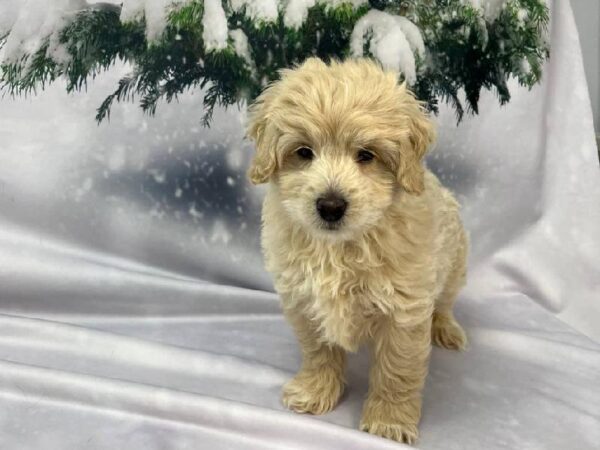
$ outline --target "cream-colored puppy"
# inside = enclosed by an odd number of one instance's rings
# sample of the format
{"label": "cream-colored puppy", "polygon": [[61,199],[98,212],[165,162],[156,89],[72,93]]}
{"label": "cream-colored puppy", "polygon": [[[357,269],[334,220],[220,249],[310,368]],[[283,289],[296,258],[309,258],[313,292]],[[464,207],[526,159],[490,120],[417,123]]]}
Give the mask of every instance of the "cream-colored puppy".
{"label": "cream-colored puppy", "polygon": [[334,408],[343,392],[345,352],[357,350],[360,344],[368,341],[373,353],[369,389],[360,424],[361,430],[411,444],[417,439],[421,407],[421,393],[427,372],[431,342],[447,348],[462,349],[466,344],[465,334],[452,315],[453,302],[465,279],[467,242],[454,197],[421,162],[434,137],[433,127],[421,105],[398,79],[398,75],[367,59],[325,63],[313,57],[295,69],[282,71],[280,80],[270,85],[250,108],[247,135],[256,142],[257,151],[249,172],[252,183],[270,183],[264,203],[262,241],[267,268],[273,274],[275,286],[281,297],[284,313],[296,332],[302,350],[303,364],[297,375],[283,387],[283,403],[294,411],[321,414]]}

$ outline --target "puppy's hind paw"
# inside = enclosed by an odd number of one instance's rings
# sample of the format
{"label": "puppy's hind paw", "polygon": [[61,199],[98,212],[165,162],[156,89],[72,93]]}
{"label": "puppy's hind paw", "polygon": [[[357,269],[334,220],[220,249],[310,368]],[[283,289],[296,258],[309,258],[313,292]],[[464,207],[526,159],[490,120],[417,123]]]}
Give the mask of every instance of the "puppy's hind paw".
{"label": "puppy's hind paw", "polygon": [[465,332],[452,316],[447,314],[434,313],[432,324],[432,342],[439,347],[455,350],[465,350],[467,346],[467,338]]}
{"label": "puppy's hind paw", "polygon": [[414,424],[392,424],[376,422],[363,421],[360,425],[360,429],[369,433],[393,440],[411,445],[415,444],[418,438],[418,427]]}

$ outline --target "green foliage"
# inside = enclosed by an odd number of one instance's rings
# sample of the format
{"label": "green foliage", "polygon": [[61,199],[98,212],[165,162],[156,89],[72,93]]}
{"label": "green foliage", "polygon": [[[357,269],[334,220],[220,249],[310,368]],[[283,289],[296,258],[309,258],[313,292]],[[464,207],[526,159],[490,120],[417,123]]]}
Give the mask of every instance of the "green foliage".
{"label": "green foliage", "polygon": [[[542,0],[509,0],[494,21],[486,20],[480,11],[462,0],[374,0],[356,9],[347,3],[334,8],[319,4],[310,9],[306,20],[297,30],[285,27],[282,13],[274,23],[251,21],[243,11],[233,12],[226,6],[229,29],[241,29],[249,39],[251,63],[237,54],[232,39],[224,50],[206,51],[203,40],[203,0],[192,0],[169,12],[167,28],[157,41],[146,42],[144,20],[121,24],[119,6],[93,6],[82,12],[60,32],[59,39],[69,55],[68,61],[55,61],[48,54],[49,40],[33,54],[0,65],[0,89],[12,95],[29,94],[61,77],[66,79],[68,91],[85,89],[88,81],[118,61],[128,62],[133,68],[132,73],[119,81],[116,90],[99,106],[96,118],[99,122],[110,117],[110,109],[115,101],[138,99],[144,111],[154,115],[159,100],[171,101],[188,89],[203,88],[205,110],[202,123],[209,125],[215,105],[227,106],[254,99],[268,82],[278,79],[280,68],[289,67],[311,56],[343,58],[349,56],[349,41],[355,23],[373,7],[406,16],[421,29],[426,48],[426,58],[417,59],[417,82],[411,87],[433,112],[438,110],[438,98],[453,104],[459,120],[466,111],[476,113],[481,89],[494,89],[502,104],[510,100],[507,79],[514,75],[522,85],[530,87],[539,82],[543,61],[549,56],[544,37],[549,12]],[[0,48],[7,42],[5,36],[0,38]],[[466,101],[464,106],[461,91]]]}
{"label": "green foliage", "polygon": [[[543,39],[546,25],[549,19],[547,8],[537,0],[509,0],[497,19],[491,23],[484,20],[479,12],[467,3],[448,0],[435,2],[414,2],[418,5],[409,10],[424,33],[424,38],[430,59],[421,72],[415,88],[418,97],[425,99],[438,96],[454,105],[459,120],[463,117],[464,109],[459,92],[464,91],[468,110],[476,114],[481,89],[496,89],[501,105],[511,100],[507,84],[509,76],[516,76],[521,84],[530,87],[540,80],[542,63],[549,56],[549,50]],[[528,61],[532,72],[523,73],[523,60]],[[520,11],[528,11],[527,21],[520,18]],[[435,102],[428,101],[431,110],[438,110]],[[440,27],[440,12],[444,26]],[[441,12],[439,4],[444,4]]]}

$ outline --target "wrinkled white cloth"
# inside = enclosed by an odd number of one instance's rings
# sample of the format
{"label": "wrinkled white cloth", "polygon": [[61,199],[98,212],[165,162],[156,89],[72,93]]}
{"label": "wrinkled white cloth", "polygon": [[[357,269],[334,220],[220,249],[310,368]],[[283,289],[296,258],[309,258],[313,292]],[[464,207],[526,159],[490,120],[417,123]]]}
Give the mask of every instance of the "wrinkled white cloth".
{"label": "wrinkled white cloth", "polygon": [[[198,93],[182,95],[179,103],[160,106],[155,118],[144,117],[132,103],[115,106],[110,123],[94,124],[94,111],[127,68],[117,67],[90,84],[88,93],[67,95],[60,83],[31,98],[0,100],[0,449],[127,449],[315,448],[332,449],[397,448],[401,445],[356,431],[368,380],[368,356],[363,351],[349,359],[347,394],[334,412],[321,417],[303,416],[284,410],[279,401],[281,385],[299,368],[300,356],[294,336],[283,319],[268,275],[264,272],[258,242],[261,189],[248,186],[244,175],[252,150],[242,139],[243,114],[234,109],[218,113],[211,129],[200,128],[201,97]],[[501,109],[492,93],[482,95],[481,114],[456,126],[453,111],[444,108],[439,117],[439,141],[427,163],[458,195],[472,243],[469,282],[457,305],[457,316],[466,329],[472,345],[464,354],[434,348],[426,387],[419,449],[593,449],[600,443],[600,177],[594,143],[591,113],[575,25],[568,1],[555,0],[551,35],[552,57],[545,70],[543,84],[528,92],[512,84],[513,100]]]}

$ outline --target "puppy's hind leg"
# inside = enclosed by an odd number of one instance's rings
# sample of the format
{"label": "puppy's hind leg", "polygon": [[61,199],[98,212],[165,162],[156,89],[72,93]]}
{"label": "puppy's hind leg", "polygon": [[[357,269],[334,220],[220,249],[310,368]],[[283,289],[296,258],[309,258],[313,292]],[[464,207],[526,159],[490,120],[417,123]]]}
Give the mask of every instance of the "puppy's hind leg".
{"label": "puppy's hind leg", "polygon": [[466,238],[463,236],[451,271],[446,281],[445,287],[436,301],[432,322],[432,342],[437,346],[455,350],[464,350],[467,345],[467,338],[463,329],[454,317],[452,310],[455,300],[460,290],[465,285],[466,271],[466,257],[467,247]]}
{"label": "puppy's hind leg", "polygon": [[321,342],[312,322],[303,316],[301,312],[294,310],[286,310],[284,305],[284,314],[293,327],[299,342],[302,353],[302,367],[293,379],[286,383],[283,389],[282,399],[285,406],[294,411],[300,413],[323,414],[332,410],[337,404],[342,395],[344,388],[345,351],[336,345],[329,345]]}

